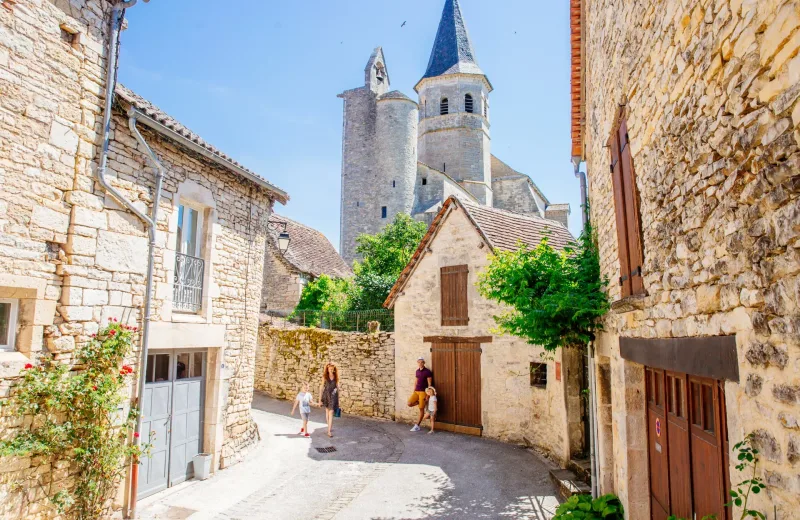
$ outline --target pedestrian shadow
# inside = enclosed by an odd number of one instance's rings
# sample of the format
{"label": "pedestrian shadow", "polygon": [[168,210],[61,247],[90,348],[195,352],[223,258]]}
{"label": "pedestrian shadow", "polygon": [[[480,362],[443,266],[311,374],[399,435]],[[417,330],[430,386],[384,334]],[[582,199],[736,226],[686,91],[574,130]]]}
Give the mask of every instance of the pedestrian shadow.
{"label": "pedestrian shadow", "polygon": [[[323,409],[313,407],[310,421],[311,439],[307,456],[317,461],[337,461],[414,466],[413,478],[422,480],[421,487],[405,506],[387,516],[372,516],[371,520],[407,520],[423,518],[450,519],[517,519],[546,520],[552,518],[558,505],[554,486],[549,479],[549,468],[526,449],[488,439],[443,432],[428,435],[422,432],[408,432],[410,426],[396,422],[343,415],[333,421],[334,438],[327,438]],[[253,401],[253,410],[290,417],[291,402],[274,399],[257,392]],[[392,486],[394,477],[385,473],[387,481],[376,481],[375,485]],[[293,437],[289,433],[275,436]]]}

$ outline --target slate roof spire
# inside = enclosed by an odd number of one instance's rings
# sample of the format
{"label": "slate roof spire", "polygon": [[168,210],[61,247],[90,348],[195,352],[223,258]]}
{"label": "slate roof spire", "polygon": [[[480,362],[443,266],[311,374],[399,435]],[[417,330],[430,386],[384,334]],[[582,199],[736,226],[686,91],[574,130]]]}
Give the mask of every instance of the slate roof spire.
{"label": "slate roof spire", "polygon": [[454,74],[459,73],[485,75],[477,63],[467,29],[463,19],[460,6],[458,0],[446,0],[427,69],[422,79],[448,74]]}

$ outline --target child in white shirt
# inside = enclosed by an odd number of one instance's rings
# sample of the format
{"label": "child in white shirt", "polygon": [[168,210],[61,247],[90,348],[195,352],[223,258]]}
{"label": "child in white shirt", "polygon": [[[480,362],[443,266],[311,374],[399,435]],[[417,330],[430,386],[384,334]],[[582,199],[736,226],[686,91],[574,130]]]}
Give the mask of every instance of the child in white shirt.
{"label": "child in white shirt", "polygon": [[428,433],[430,434],[434,433],[435,425],[435,418],[438,408],[438,401],[436,395],[436,391],[434,387],[431,386],[426,389],[427,398],[426,411],[424,418],[428,418],[430,420],[431,428]]}
{"label": "child in white shirt", "polygon": [[312,395],[309,391],[309,383],[305,382],[302,387],[302,391],[297,394],[291,413],[292,416],[299,404],[300,411],[300,415],[303,421],[303,424],[299,434],[307,438],[311,436],[308,430],[308,421],[311,410],[310,406],[313,401]]}

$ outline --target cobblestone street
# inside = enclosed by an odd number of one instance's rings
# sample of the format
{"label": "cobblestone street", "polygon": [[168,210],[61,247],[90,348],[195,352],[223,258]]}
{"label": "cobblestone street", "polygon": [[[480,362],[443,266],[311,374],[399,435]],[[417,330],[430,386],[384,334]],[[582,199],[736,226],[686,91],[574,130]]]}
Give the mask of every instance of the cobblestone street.
{"label": "cobblestone street", "polygon": [[[550,519],[557,504],[547,466],[526,450],[489,440],[442,432],[431,435],[409,432],[407,425],[349,417],[334,420],[334,439],[326,437],[322,410],[312,410],[312,439],[299,437],[300,420],[288,415],[292,404],[255,394],[253,414],[261,432],[261,441],[244,462],[218,473],[207,481],[185,483],[142,501],[139,511],[143,519],[210,519],[233,520],[260,519],[338,519],[505,518]],[[318,453],[317,448],[336,447],[333,453]]]}

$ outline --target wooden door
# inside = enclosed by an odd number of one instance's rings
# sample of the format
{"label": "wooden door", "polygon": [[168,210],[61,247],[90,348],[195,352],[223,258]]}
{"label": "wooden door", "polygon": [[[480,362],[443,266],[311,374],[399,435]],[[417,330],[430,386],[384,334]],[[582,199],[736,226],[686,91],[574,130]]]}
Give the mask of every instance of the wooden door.
{"label": "wooden door", "polygon": [[480,344],[467,342],[462,343],[456,342],[458,338],[454,338],[454,342],[437,342],[432,344],[431,352],[432,354],[431,367],[438,400],[437,427],[446,430],[477,435],[481,435],[481,399]]}
{"label": "wooden door", "polygon": [[692,494],[691,461],[687,397],[687,380],[686,375],[673,372],[666,372],[667,429],[669,433],[668,441],[669,459],[670,499],[671,508],[670,512],[679,518],[692,518]]}
{"label": "wooden door", "polygon": [[664,371],[655,369],[646,368],[646,379],[649,464],[651,500],[651,514],[653,520],[666,520],[670,513],[669,458],[669,452],[668,433],[665,406],[665,390]]}
{"label": "wooden door", "polygon": [[689,383],[691,461],[692,467],[692,492],[695,512],[698,518],[714,514],[719,518],[725,518],[725,511],[723,505],[726,501],[725,480],[723,473],[727,471],[727,467],[723,468],[723,452],[724,444],[721,440],[721,414],[717,381],[709,379],[691,376],[687,379]]}

